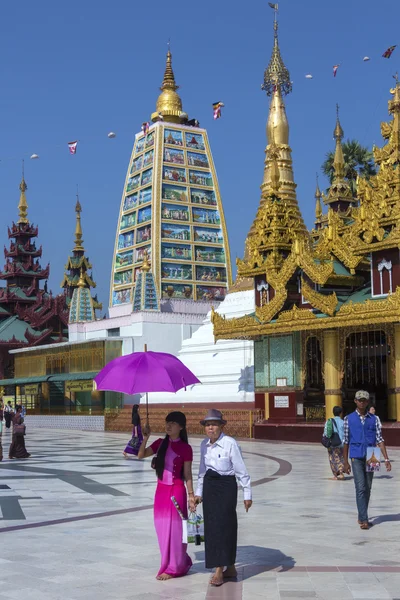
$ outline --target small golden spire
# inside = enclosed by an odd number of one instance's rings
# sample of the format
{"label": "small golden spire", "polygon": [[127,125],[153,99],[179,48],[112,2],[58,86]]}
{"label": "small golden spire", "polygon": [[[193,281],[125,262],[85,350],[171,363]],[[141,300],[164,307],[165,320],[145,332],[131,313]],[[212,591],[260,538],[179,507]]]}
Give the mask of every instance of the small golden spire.
{"label": "small golden spire", "polygon": [[335,202],[353,202],[353,195],[351,187],[345,176],[345,162],[343,153],[342,142],[344,135],[344,133],[339,120],[339,107],[337,103],[336,110],[337,115],[335,128],[333,133],[336,143],[333,165],[334,173],[333,180],[329,190],[328,196],[323,201],[328,204]]}
{"label": "small golden spire", "polygon": [[166,119],[166,121],[179,123],[182,122],[182,117],[187,119],[187,115],[182,112],[182,101],[177,91],[179,88],[175,81],[174,73],[172,67],[172,55],[168,47],[166,62],[166,66],[163,81],[161,87],[161,93],[158,98],[156,106],[156,112],[151,115],[151,118],[153,122]]}
{"label": "small golden spire", "polygon": [[319,188],[318,173],[316,176],[316,188],[315,195],[316,203],[315,212],[316,222],[319,222],[322,216],[322,209],[321,202],[322,194]]}
{"label": "small golden spire", "polygon": [[149,272],[151,267],[149,261],[148,252],[146,249],[143,254],[143,263],[141,267],[141,271],[144,272]]}
{"label": "small golden spire", "polygon": [[83,269],[81,266],[80,273],[80,277],[77,285],[81,288],[86,287],[86,283],[83,274]]}
{"label": "small golden spire", "polygon": [[21,192],[18,206],[19,212],[19,218],[17,222],[19,224],[26,224],[30,222],[27,216],[28,212],[28,206],[25,193],[28,188],[27,187],[24,177],[24,163],[23,161],[22,174],[22,179],[19,188]]}
{"label": "small golden spire", "polygon": [[73,251],[84,251],[82,235],[81,220],[80,213],[82,212],[82,208],[79,200],[78,193],[77,195],[77,199],[75,208],[76,216],[75,243]]}
{"label": "small golden spire", "polygon": [[336,141],[336,145],[335,154],[333,165],[335,170],[335,176],[340,178],[344,177],[345,173],[344,168],[344,159],[342,145],[341,141],[342,141],[344,134],[343,130],[340,123],[339,116],[339,106],[337,103],[336,107],[337,115],[336,124],[333,135]]}

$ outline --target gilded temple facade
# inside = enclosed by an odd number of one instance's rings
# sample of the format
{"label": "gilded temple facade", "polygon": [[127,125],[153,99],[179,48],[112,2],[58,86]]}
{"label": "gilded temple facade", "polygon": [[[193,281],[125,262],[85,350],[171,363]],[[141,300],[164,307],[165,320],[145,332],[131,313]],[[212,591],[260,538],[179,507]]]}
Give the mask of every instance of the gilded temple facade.
{"label": "gilded temple facade", "polygon": [[[141,132],[136,135],[126,177],[117,228],[110,291],[110,308],[131,304],[133,312],[140,310],[160,311],[160,300],[177,299],[200,301],[221,301],[225,296],[231,280],[231,269],[226,228],[217,177],[206,130],[201,128],[195,119],[190,120],[183,110],[172,67],[172,56],[168,50],[165,74],[155,112],[151,115],[152,124],[144,123]],[[144,272],[139,278],[144,263]]]}
{"label": "gilded temple facade", "polygon": [[254,341],[256,406],[264,408],[267,422],[286,423],[331,417],[334,405],[343,405],[346,413],[352,410],[355,390],[368,389],[382,420],[400,420],[400,86],[397,80],[389,104],[390,121],[381,125],[384,146],[374,148],[374,159],[379,172],[368,180],[359,177],[355,195],[345,175],[342,145],[343,132],[338,113],[334,132],[335,144],[334,177],[328,193],[322,194],[317,185],[315,226],[310,232],[306,228],[297,202],[289,142],[289,129],[283,97],[291,91],[290,77],[281,57],[278,41],[278,26],[275,18],[273,54],[264,76],[264,89],[271,98],[267,129],[267,144],[260,203],[257,214],[246,240],[244,259],[237,261],[238,281],[254,287],[254,313],[230,320],[214,311],[212,317],[215,339],[242,339]]}

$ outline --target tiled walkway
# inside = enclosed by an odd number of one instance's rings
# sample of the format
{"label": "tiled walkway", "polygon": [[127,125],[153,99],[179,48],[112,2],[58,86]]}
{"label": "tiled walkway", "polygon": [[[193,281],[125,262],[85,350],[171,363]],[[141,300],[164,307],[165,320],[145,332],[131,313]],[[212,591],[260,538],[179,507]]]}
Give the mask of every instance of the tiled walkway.
{"label": "tiled walkway", "polygon": [[[241,443],[245,459],[254,482],[254,506],[247,515],[239,504],[238,582],[228,582],[218,589],[208,586],[210,574],[204,567],[203,547],[189,547],[195,566],[186,578],[159,583],[154,577],[159,565],[158,548],[152,521],[152,501],[156,482],[149,461],[124,460],[121,453],[127,438],[121,434],[31,430],[28,417],[26,444],[33,458],[23,461],[3,459],[0,466],[0,599],[47,600],[125,600],[139,598],[146,600],[261,600],[295,600],[400,599],[400,451],[388,449],[394,462],[392,474],[375,476],[370,515],[376,525],[369,531],[362,531],[357,527],[353,481],[331,481],[326,451],[322,446],[247,442]],[[198,466],[200,439],[192,441],[195,452],[195,472]],[[10,434],[3,433],[3,449],[6,458]]]}

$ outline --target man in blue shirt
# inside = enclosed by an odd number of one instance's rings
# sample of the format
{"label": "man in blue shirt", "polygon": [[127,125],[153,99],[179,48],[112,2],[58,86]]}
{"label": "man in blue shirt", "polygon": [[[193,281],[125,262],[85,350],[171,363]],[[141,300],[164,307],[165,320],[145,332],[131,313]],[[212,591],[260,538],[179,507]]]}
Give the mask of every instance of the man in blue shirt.
{"label": "man in blue shirt", "polygon": [[[361,529],[368,529],[373,524],[368,521],[368,508],[374,472],[367,472],[366,465],[367,448],[379,446],[383,454],[387,471],[391,471],[391,466],[382,435],[382,428],[380,420],[367,411],[369,403],[369,393],[360,389],[355,396],[356,410],[344,418],[344,437],[343,441],[344,471],[349,474],[353,471],[356,493],[356,499],[358,511],[358,522]],[[350,455],[351,467],[348,461]]]}

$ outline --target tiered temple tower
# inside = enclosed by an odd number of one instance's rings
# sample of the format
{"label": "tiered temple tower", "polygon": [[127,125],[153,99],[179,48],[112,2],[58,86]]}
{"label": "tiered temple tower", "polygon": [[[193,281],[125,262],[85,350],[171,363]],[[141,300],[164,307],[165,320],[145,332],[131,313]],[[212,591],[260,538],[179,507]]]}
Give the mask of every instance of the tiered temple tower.
{"label": "tiered temple tower", "polygon": [[[81,294],[82,288],[89,289],[89,296],[91,293],[91,289],[96,287],[96,284],[88,271],[92,269],[92,265],[89,260],[85,255],[85,250],[83,244],[83,236],[81,222],[81,215],[82,209],[78,195],[75,208],[76,216],[76,223],[74,247],[65,267],[64,277],[60,287],[64,288],[67,299],[67,304],[69,307],[75,290],[80,290],[78,295],[86,298],[87,294]],[[98,302],[97,295],[92,297],[91,307],[93,311],[102,309],[102,304]],[[92,318],[87,319],[92,321]]]}
{"label": "tiered temple tower", "polygon": [[[165,73],[155,112],[151,115],[152,125],[143,124],[144,132],[137,133],[126,178],[117,229],[110,292],[110,310],[119,305],[131,305],[133,310],[162,310],[162,300],[177,299],[200,301],[219,301],[223,299],[231,282],[231,268],[227,233],[216,173],[206,130],[199,127],[196,120],[190,120],[184,112],[172,68],[172,53],[168,49]],[[144,293],[134,294],[140,272],[140,285],[146,284],[145,297],[139,302]],[[146,252],[150,270],[142,269]]]}
{"label": "tiered temple tower", "polygon": [[68,310],[66,304],[64,295],[53,297],[51,293],[47,293],[47,280],[42,290],[40,286],[40,281],[48,279],[50,270],[49,264],[43,269],[40,263],[42,248],[36,246],[35,238],[38,234],[38,228],[29,222],[26,195],[27,186],[23,176],[20,186],[19,219],[7,230],[10,241],[9,249],[4,249],[6,261],[4,268],[0,273],[0,280],[6,281],[6,287],[0,288],[0,379],[6,374],[12,376],[12,359],[7,352],[11,349],[40,344],[67,341]]}

